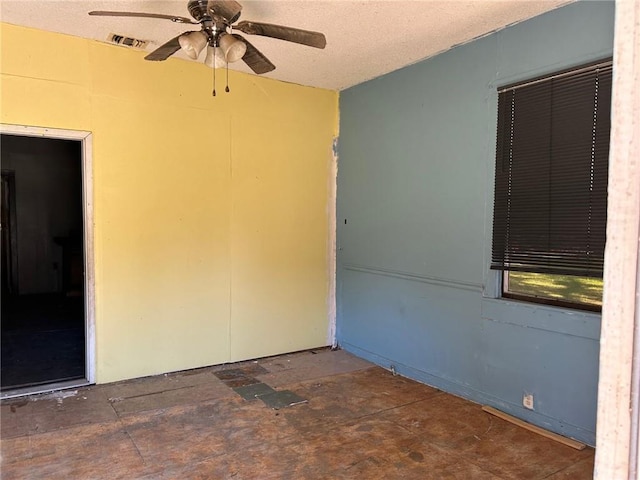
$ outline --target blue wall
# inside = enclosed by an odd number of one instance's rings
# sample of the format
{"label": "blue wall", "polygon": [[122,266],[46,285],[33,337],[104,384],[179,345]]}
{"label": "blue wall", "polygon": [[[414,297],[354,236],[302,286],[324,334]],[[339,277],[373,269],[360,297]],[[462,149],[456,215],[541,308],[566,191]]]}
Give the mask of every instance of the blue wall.
{"label": "blue wall", "polygon": [[[497,299],[498,273],[488,270],[491,236],[497,98],[496,87],[612,55],[614,6],[613,2],[582,2],[570,5],[500,31],[427,60],[341,92],[338,186],[338,308],[337,335],[341,347],[386,367],[393,365],[401,374],[497,408],[554,431],[594,444],[596,411],[600,319],[599,315]],[[535,411],[522,408],[523,393],[534,393]]]}

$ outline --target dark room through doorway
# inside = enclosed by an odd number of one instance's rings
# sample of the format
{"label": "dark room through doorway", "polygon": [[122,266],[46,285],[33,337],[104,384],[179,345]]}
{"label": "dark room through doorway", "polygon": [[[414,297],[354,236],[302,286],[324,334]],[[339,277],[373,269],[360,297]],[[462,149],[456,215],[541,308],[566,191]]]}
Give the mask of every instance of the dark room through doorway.
{"label": "dark room through doorway", "polygon": [[86,373],[85,356],[85,286],[82,145],[82,141],[3,134],[0,139],[2,182],[2,274],[0,383],[2,392],[83,379]]}

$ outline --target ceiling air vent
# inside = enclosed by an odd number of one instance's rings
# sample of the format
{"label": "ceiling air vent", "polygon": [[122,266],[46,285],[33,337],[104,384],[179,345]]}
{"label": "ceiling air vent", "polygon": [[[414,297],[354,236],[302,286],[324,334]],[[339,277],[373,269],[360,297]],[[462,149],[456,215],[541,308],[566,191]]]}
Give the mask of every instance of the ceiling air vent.
{"label": "ceiling air vent", "polygon": [[145,49],[149,42],[145,40],[141,40],[137,39],[116,34],[110,33],[107,38],[109,42],[114,44],[126,46],[139,49]]}

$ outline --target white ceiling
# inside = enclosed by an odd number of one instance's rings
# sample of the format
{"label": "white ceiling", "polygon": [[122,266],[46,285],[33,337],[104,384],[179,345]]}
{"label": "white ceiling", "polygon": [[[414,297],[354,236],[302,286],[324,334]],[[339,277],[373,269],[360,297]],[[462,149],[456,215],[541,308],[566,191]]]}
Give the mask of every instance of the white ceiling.
{"label": "white ceiling", "polygon": [[[341,90],[421,60],[509,24],[521,21],[566,4],[570,0],[455,0],[435,1],[278,0],[242,1],[243,9],[241,19],[272,23],[323,32],[327,38],[327,47],[323,50],[258,36],[246,37],[276,65],[276,70],[264,76],[284,81],[336,90]],[[185,0],[0,0],[0,19],[4,22],[104,41],[112,33],[150,41],[147,51],[151,51],[168,40],[193,27],[197,30],[198,26],[176,24],[167,20],[139,18],[119,18],[87,16],[87,12],[93,10],[115,10],[171,14],[189,17]],[[242,61],[231,65],[236,70],[253,73]],[[186,59],[181,52],[176,57]]]}

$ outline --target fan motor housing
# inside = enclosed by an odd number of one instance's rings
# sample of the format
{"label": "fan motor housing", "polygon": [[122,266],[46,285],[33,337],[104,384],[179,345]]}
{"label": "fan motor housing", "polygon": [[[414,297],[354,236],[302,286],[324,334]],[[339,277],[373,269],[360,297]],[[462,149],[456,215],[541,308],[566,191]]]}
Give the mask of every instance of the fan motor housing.
{"label": "fan motor housing", "polygon": [[188,4],[188,10],[191,15],[196,21],[201,22],[204,17],[209,17],[208,12],[208,0],[190,0]]}

